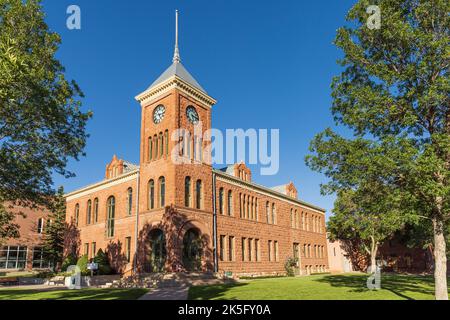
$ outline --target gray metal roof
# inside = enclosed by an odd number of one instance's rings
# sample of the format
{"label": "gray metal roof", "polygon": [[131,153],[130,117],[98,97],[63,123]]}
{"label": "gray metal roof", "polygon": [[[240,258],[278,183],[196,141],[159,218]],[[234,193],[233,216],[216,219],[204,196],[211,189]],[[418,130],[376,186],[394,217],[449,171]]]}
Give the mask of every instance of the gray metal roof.
{"label": "gray metal roof", "polygon": [[148,89],[150,89],[162,83],[172,77],[176,75],[177,76],[189,84],[195,87],[205,93],[207,92],[201,87],[201,86],[186,69],[182,64],[181,62],[175,61],[173,62],[171,66],[162,73],[156,81],[154,81]]}
{"label": "gray metal roof", "polygon": [[228,167],[221,168],[218,170],[228,173],[226,174],[234,175],[234,169],[236,165],[237,164],[232,164],[230,165],[226,166]]}
{"label": "gray metal roof", "polygon": [[124,173],[129,173],[127,172],[133,171],[139,169],[139,165],[126,161],[124,161]]}
{"label": "gray metal roof", "polygon": [[285,185],[281,185],[272,187],[269,188],[271,189],[284,194],[287,194],[286,189],[287,184],[283,184]]}

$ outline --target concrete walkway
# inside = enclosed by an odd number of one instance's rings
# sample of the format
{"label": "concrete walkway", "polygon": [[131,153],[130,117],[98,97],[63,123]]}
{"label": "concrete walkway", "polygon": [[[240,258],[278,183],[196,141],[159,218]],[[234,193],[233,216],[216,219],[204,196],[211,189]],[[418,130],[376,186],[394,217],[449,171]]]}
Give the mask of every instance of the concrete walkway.
{"label": "concrete walkway", "polygon": [[169,287],[159,288],[153,289],[138,299],[139,300],[187,300],[188,296],[189,286],[179,286],[177,287]]}

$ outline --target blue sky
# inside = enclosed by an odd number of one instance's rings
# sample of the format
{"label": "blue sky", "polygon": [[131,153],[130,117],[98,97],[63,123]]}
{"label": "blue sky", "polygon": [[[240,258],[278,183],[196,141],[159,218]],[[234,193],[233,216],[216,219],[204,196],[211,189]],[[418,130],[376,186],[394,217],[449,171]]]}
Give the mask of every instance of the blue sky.
{"label": "blue sky", "polygon": [[[68,78],[76,80],[85,94],[83,101],[84,108],[92,110],[94,115],[87,128],[90,135],[86,150],[87,155],[78,161],[70,161],[68,169],[76,173],[76,177],[67,180],[55,175],[55,184],[64,186],[69,191],[103,179],[105,167],[114,154],[135,163],[139,162],[140,105],[133,98],[145,89],[170,65],[173,51],[174,25],[174,9],[180,9],[180,48],[183,64],[218,103],[213,110],[212,126],[222,130],[229,128],[280,128],[280,170],[276,176],[260,176],[258,168],[252,167],[254,182],[273,187],[293,180],[298,189],[300,198],[331,211],[334,198],[320,196],[320,183],[327,181],[324,176],[309,169],[303,162],[313,135],[334,124],[330,111],[331,102],[330,87],[332,77],[339,74],[341,68],[335,63],[342,53],[332,44],[337,28],[345,24],[345,16],[355,1],[306,1],[302,0],[264,1],[211,0],[167,1],[132,0],[128,1],[90,0],[44,0],[43,4],[50,29],[62,35],[62,44],[57,56],[66,68]],[[82,30],[67,30],[66,25],[66,8],[74,3],[81,8]]]}

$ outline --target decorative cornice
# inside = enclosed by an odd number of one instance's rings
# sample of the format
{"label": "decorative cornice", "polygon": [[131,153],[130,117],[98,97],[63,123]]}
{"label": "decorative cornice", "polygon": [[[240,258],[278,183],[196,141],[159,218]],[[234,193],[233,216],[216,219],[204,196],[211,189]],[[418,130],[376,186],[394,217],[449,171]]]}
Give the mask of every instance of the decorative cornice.
{"label": "decorative cornice", "polygon": [[294,205],[297,205],[305,209],[311,210],[321,214],[325,215],[326,210],[322,208],[315,206],[301,200],[295,199],[288,196],[284,194],[271,189],[253,182],[248,182],[219,170],[213,169],[214,173],[218,176],[218,180],[226,182],[237,186],[246,188],[259,193],[272,197],[276,198],[283,201],[289,202]]}
{"label": "decorative cornice", "polygon": [[139,169],[134,170],[111,179],[107,179],[87,186],[71,192],[64,195],[66,201],[70,201],[89,194],[106,189],[119,184],[136,179],[139,171]]}
{"label": "decorative cornice", "polygon": [[200,90],[194,87],[179,77],[175,75],[165,81],[159,85],[153,88],[150,88],[135,97],[135,99],[141,103],[141,105],[147,104],[161,95],[175,88],[176,88],[188,95],[192,96],[203,103],[210,108],[218,101],[206,94]]}

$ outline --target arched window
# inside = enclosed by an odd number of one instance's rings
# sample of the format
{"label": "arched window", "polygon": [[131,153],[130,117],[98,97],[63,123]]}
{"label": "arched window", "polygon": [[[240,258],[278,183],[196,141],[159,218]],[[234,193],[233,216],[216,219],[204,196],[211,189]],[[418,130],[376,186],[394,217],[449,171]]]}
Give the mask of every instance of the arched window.
{"label": "arched window", "polygon": [[185,203],[184,203],[186,207],[190,207],[191,205],[191,179],[188,175],[186,178],[185,176]]}
{"label": "arched window", "polygon": [[156,135],[155,134],[153,138],[154,146],[154,159],[157,159],[158,157],[158,136]]}
{"label": "arched window", "polygon": [[149,181],[148,188],[148,209],[154,209],[155,205],[154,198],[155,200],[155,184],[153,179]]}
{"label": "arched window", "polygon": [[250,208],[250,200],[251,202],[250,196],[246,196],[247,201],[246,204],[246,218],[248,219],[252,218],[249,216],[251,215]]}
{"label": "arched window", "polygon": [[232,208],[232,191],[230,190],[228,191],[227,204],[227,211],[229,216],[232,216],[233,215]]}
{"label": "arched window", "polygon": [[86,221],[86,222],[88,225],[91,224],[92,220],[92,204],[91,200],[88,200],[87,203]]}
{"label": "arched window", "polygon": [[256,221],[259,221],[259,216],[258,211],[259,207],[258,202],[258,198],[256,198],[255,203],[255,215]]}
{"label": "arched window", "polygon": [[127,214],[130,215],[132,214],[132,210],[133,192],[131,186],[127,191]]}
{"label": "arched window", "polygon": [[164,153],[164,148],[163,133],[161,132],[159,133],[160,147],[159,152],[159,156],[162,157]]}
{"label": "arched window", "polygon": [[75,209],[74,217],[75,223],[75,224],[78,228],[79,222],[79,204],[76,204]]}
{"label": "arched window", "polygon": [[242,201],[243,203],[242,195],[243,194],[239,193],[239,208],[240,218],[243,218],[243,206]]}
{"label": "arched window", "polygon": [[270,205],[268,201],[266,203],[266,214],[267,222],[268,224],[272,223],[269,221],[271,221],[270,216]]}
{"label": "arched window", "polygon": [[166,243],[163,231],[159,229],[153,229],[149,234],[149,249],[150,251],[148,257],[148,264],[146,267],[147,271],[152,272],[163,272],[166,260],[167,251],[166,250]]}
{"label": "arched window", "polygon": [[40,235],[41,234],[43,233],[44,225],[44,220],[43,218],[39,218],[38,220],[37,227],[37,231]]}
{"label": "arched window", "polygon": [[99,202],[98,198],[95,198],[94,201],[94,220],[93,218],[94,223],[97,223],[98,221],[98,216]]}
{"label": "arched window", "polygon": [[202,185],[202,181],[201,180],[197,180],[196,185],[196,208],[198,209],[202,209],[203,205]]}
{"label": "arched window", "polygon": [[153,144],[152,137],[149,137],[148,140],[148,161],[151,161],[153,157]]}
{"label": "arched window", "polygon": [[112,196],[108,198],[107,205],[107,237],[112,237],[114,236],[114,232],[115,212],[115,198]]}
{"label": "arched window", "polygon": [[302,210],[301,217],[301,229],[304,230],[305,230],[305,216],[303,211]]}
{"label": "arched window", "polygon": [[165,144],[164,142],[165,150],[165,155],[168,156],[169,152],[169,134],[168,130],[165,130],[164,136]]}
{"label": "arched window", "polygon": [[277,224],[277,221],[276,210],[274,202],[272,205],[272,222],[273,224]]}
{"label": "arched window", "polygon": [[199,230],[192,228],[185,233],[183,238],[183,242],[182,259],[184,267],[189,271],[199,271],[201,270],[203,251],[203,245]]}
{"label": "arched window", "polygon": [[165,205],[165,179],[164,177],[160,177],[159,180],[159,201],[160,207],[164,207]]}
{"label": "arched window", "polygon": [[219,212],[220,214],[224,214],[224,190],[225,189],[221,188],[219,190]]}
{"label": "arched window", "polygon": [[291,228],[295,228],[294,221],[294,213],[292,208],[291,210]]}

